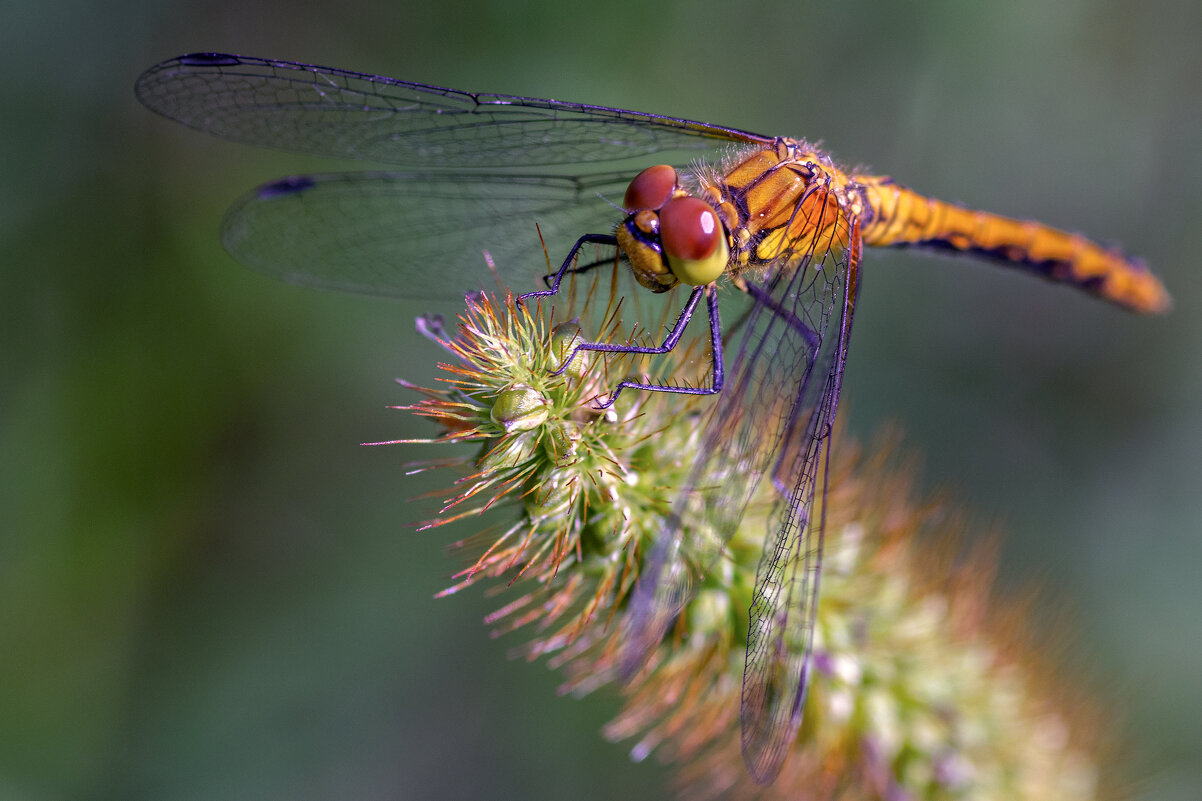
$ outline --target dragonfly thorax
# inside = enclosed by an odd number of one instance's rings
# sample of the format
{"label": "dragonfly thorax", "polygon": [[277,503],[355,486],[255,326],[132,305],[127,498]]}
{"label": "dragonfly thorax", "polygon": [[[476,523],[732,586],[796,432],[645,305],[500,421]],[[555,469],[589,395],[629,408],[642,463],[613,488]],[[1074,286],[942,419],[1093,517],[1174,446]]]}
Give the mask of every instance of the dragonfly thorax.
{"label": "dragonfly thorax", "polygon": [[862,205],[859,189],[827,156],[803,141],[779,137],[772,145],[745,152],[730,163],[724,171],[699,173],[700,193],[715,209],[729,232],[732,252],[731,269],[736,274],[749,268],[796,263],[806,258],[820,264],[822,254],[845,248],[850,227],[849,217],[857,215]]}
{"label": "dragonfly thorax", "polygon": [[628,259],[636,280],[643,286],[655,292],[665,292],[680,283],[696,286],[709,284],[723,274],[730,259],[727,231],[714,208],[681,188],[675,170],[667,165],[656,165],[641,172],[631,183],[625,195],[625,205],[630,214],[617,228],[616,235],[619,246]]}

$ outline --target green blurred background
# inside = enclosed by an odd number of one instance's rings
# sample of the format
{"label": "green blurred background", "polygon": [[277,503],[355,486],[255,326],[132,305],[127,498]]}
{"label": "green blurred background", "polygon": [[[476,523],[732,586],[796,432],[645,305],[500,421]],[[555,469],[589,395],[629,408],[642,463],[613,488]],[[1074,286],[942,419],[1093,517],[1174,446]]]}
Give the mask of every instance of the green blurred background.
{"label": "green blurred background", "polygon": [[924,192],[1117,240],[1148,259],[1177,297],[1171,317],[1141,320],[1068,291],[1004,271],[914,254],[869,252],[847,374],[844,415],[861,438],[895,420],[925,457],[922,486],[948,488],[986,520],[1005,519],[1004,584],[1045,583],[1048,614],[1074,609],[1073,681],[1088,681],[1127,724],[1130,783],[1119,791],[1141,798],[1196,799],[1202,795],[1202,337],[1198,261],[1202,248],[1202,7],[1194,0],[967,3],[639,3],[578,5],[549,0],[480,3],[220,2],[5,4],[0,34],[0,205],[0,799],[662,798],[666,772],[599,738],[613,698],[556,699],[554,673],[506,658],[519,639],[490,640],[480,618],[497,603],[474,592],[434,601],[454,564],[441,551],[453,532],[416,533],[405,525],[429,510],[407,500],[430,486],[403,475],[413,452],[356,443],[429,432],[386,404],[412,400],[391,379],[429,380],[441,353],[412,333],[417,305],[313,292],[273,283],[234,264],[217,243],[223,207],[251,185],[319,163],[216,141],[162,121],[136,104],[131,83],[145,66],[201,48],[302,60],[454,86],[625,106],[821,140],[846,164],[868,164]]}

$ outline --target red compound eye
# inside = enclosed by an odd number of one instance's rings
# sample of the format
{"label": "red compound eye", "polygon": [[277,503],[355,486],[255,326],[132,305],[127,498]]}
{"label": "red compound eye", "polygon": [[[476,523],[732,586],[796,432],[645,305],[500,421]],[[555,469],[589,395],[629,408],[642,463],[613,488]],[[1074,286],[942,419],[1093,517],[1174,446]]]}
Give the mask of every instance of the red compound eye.
{"label": "red compound eye", "polygon": [[677,177],[674,168],[668,165],[657,165],[645,169],[632,180],[626,191],[624,199],[624,207],[631,212],[646,209],[660,209],[669,198],[676,185]]}
{"label": "red compound eye", "polygon": [[660,211],[661,239],[665,252],[671,257],[687,260],[701,260],[713,254],[723,236],[722,228],[713,209],[702,200],[692,197],[678,197],[667,202]]}
{"label": "red compound eye", "polygon": [[698,198],[683,195],[669,200],[660,211],[660,240],[671,271],[679,281],[694,287],[714,282],[725,271],[730,255],[725,232],[713,208]]}

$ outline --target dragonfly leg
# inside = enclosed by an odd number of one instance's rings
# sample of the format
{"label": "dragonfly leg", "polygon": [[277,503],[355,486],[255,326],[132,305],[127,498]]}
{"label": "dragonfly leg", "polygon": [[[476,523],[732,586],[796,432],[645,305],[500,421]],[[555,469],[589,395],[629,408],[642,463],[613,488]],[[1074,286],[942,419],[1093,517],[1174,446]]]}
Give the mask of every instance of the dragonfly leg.
{"label": "dragonfly leg", "polygon": [[763,288],[754,283],[736,279],[736,285],[750,296],[758,303],[769,309],[788,325],[802,335],[813,352],[817,352],[821,339],[817,333],[800,319],[797,315],[785,308]]}
{"label": "dragonfly leg", "polygon": [[672,351],[679,342],[699,303],[702,293],[706,296],[710,328],[711,350],[711,381],[709,387],[691,387],[668,384],[659,384],[627,379],[622,380],[608,398],[598,403],[596,408],[605,409],[613,405],[622,391],[627,388],[643,390],[695,395],[708,395],[720,392],[724,383],[723,349],[716,286],[712,285],[694,287],[683,310],[662,344],[656,347],[583,342],[577,345],[556,373],[562,373],[580,350],[587,350],[613,353],[662,354]]}
{"label": "dragonfly leg", "polygon": [[618,242],[613,234],[585,234],[578,239],[556,273],[552,276],[544,276],[543,280],[547,283],[548,289],[529,292],[519,296],[518,303],[524,303],[530,298],[557,295],[562,278],[569,272],[584,272],[610,260],[593,262],[580,267],[573,267],[579,251],[584,245],[589,243],[616,246]]}

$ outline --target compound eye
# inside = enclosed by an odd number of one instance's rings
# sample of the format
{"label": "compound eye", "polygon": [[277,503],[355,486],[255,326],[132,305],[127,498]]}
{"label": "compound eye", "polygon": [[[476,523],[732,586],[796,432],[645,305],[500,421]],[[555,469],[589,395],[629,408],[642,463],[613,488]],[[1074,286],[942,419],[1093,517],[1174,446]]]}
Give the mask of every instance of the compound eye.
{"label": "compound eye", "polygon": [[695,286],[707,284],[715,280],[723,273],[729,260],[729,253],[724,229],[712,207],[696,197],[678,197],[668,201],[660,211],[660,230],[663,249],[673,274],[683,283]]}
{"label": "compound eye", "polygon": [[632,212],[644,209],[659,209],[667,202],[677,183],[676,171],[670,165],[657,165],[645,169],[632,180],[625,193],[624,202],[625,209]]}

